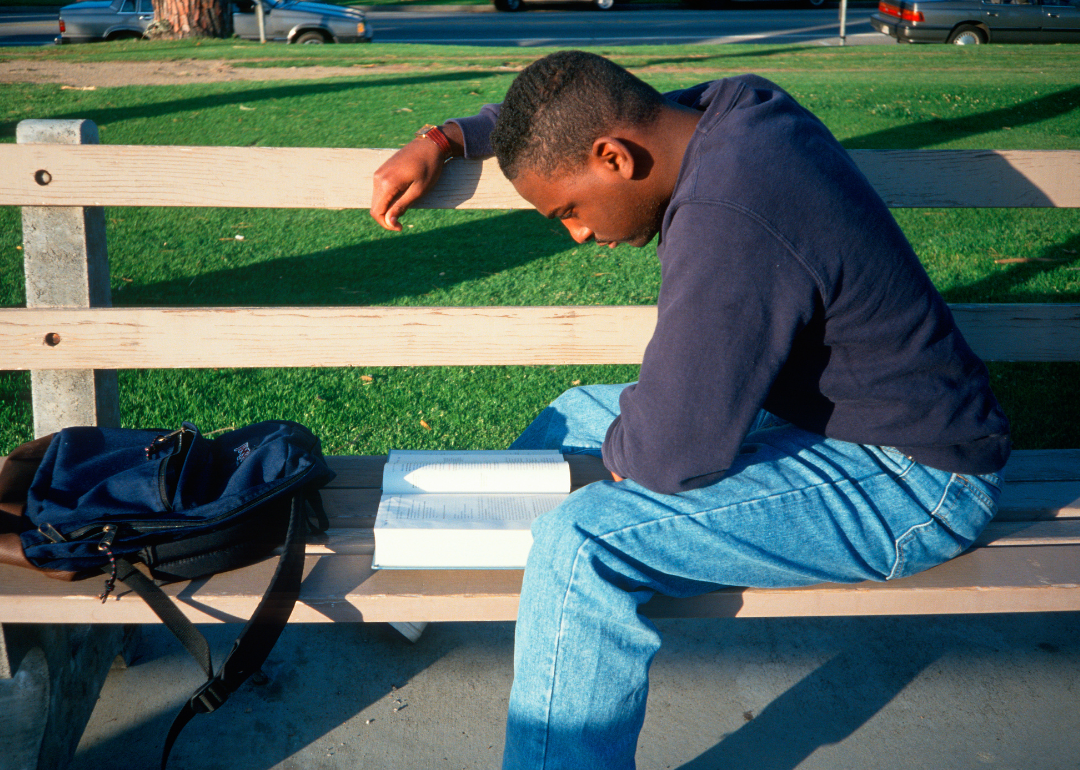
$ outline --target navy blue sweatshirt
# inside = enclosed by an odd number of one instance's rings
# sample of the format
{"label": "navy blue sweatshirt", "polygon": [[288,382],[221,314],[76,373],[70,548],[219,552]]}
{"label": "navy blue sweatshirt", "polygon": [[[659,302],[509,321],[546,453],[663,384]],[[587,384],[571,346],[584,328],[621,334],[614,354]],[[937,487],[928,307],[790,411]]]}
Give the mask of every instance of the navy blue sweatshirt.
{"label": "navy blue sweatshirt", "polygon": [[[666,96],[704,113],[686,150],[676,186],[664,218],[657,250],[662,272],[657,326],[644,355],[639,382],[621,393],[619,417],[610,426],[602,449],[605,466],[657,492],[674,493],[704,486],[724,477],[760,408],[814,433],[854,443],[893,446],[928,466],[957,473],[989,473],[1003,468],[1009,452],[1009,425],[991,391],[987,370],[962,338],[947,307],[882,200],[825,126],[776,85],[753,75],[717,81]],[[490,104],[475,118],[460,119],[469,156],[491,154],[487,138],[499,108]]]}

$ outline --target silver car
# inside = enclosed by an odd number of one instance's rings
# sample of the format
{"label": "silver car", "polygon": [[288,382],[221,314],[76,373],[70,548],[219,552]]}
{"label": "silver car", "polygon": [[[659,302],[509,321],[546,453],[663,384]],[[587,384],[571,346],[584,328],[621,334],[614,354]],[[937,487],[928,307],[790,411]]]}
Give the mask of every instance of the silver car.
{"label": "silver car", "polygon": [[[373,36],[364,12],[356,9],[315,2],[292,0],[242,0],[231,7],[235,35],[244,39],[259,40],[260,36],[255,2],[261,2],[263,7],[265,36],[267,40],[306,44],[369,42]],[[140,38],[154,19],[152,0],[86,0],[60,8],[60,35],[55,42],[64,43]]]}
{"label": "silver car", "polygon": [[880,0],[878,10],[871,18],[871,24],[878,31],[902,42],[930,42],[969,45],[989,43],[1045,43],[1080,42],[1080,0]]}

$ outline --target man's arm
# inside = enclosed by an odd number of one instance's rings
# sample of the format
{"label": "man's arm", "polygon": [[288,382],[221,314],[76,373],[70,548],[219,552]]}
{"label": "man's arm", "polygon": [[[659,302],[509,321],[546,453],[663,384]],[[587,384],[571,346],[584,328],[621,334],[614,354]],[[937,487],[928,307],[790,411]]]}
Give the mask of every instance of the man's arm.
{"label": "man's arm", "polygon": [[371,203],[371,216],[384,228],[393,231],[401,231],[400,218],[417,199],[434,186],[440,177],[444,163],[452,157],[483,158],[491,156],[490,139],[500,105],[486,105],[477,116],[449,120],[439,128],[448,140],[450,148],[449,154],[429,137],[417,137],[396,153],[376,171],[373,177],[373,193]]}
{"label": "man's arm", "polygon": [[463,155],[461,130],[452,122],[439,127],[449,142],[450,150],[449,154],[430,137],[416,137],[377,169],[373,177],[373,192],[371,202],[371,215],[385,230],[402,231],[399,218],[414,202],[437,182],[441,175],[443,165],[449,158]]}
{"label": "man's arm", "polygon": [[[400,150],[375,172],[371,211],[372,217],[384,228],[394,231],[402,231],[399,219],[412,204],[435,184],[441,176],[442,166],[449,157],[462,157],[473,159],[487,158],[493,155],[490,138],[501,108],[501,104],[487,104],[474,116],[451,119],[439,127],[450,141],[451,152],[448,157],[431,139],[417,138]],[[665,93],[665,97],[684,106],[698,108],[701,97],[709,82],[687,89]]]}
{"label": "man's arm", "polygon": [[604,465],[616,475],[629,478],[656,492],[675,493],[701,487],[720,479],[730,467],[799,334],[812,319],[819,296],[817,286],[794,253],[762,223],[731,205],[695,203],[679,207],[665,233],[657,326],[644,355],[638,383],[622,391],[619,416],[609,428],[603,447]]}

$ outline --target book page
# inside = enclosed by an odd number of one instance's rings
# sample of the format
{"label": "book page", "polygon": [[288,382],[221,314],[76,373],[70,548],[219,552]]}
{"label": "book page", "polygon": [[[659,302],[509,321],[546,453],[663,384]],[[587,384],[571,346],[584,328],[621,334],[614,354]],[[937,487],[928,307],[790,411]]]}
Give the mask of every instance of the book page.
{"label": "book page", "polygon": [[566,498],[565,494],[464,495],[460,494],[384,495],[380,502],[375,529],[387,527],[403,529],[484,529],[488,530],[529,529],[533,520],[538,516],[557,507]]}
{"label": "book page", "polygon": [[565,461],[559,450],[402,450],[392,449],[389,453],[388,463],[443,462],[469,463],[478,462],[552,462],[559,463]]}
{"label": "book page", "polygon": [[447,452],[392,451],[383,472],[383,494],[455,493],[460,494],[567,494],[570,490],[570,467],[557,450],[504,450],[503,451]]}

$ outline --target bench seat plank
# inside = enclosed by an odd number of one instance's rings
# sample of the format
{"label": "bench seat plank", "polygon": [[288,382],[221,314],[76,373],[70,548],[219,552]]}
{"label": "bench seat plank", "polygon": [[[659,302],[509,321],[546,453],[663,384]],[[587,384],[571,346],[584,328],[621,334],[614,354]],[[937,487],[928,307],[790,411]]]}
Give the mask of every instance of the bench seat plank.
{"label": "bench seat plank", "polygon": [[[900,581],[846,585],[831,584],[795,589],[731,589],[693,598],[675,600],[657,597],[646,610],[656,617],[753,617],[1074,611],[1080,573],[1073,546],[1030,546],[1026,547],[976,549],[932,570]],[[372,571],[368,555],[322,555],[308,558],[301,596],[290,622],[405,622],[514,620],[522,572],[514,570],[468,571]],[[69,585],[14,568],[0,567],[0,621],[26,623],[156,623],[157,619],[141,599],[123,590],[103,605],[97,598],[102,582],[95,578]],[[166,587],[194,623],[243,622],[255,608],[274,568],[274,559],[245,569],[219,574],[210,579]]]}
{"label": "bench seat plank", "polygon": [[[1050,449],[1046,450],[1013,450],[1003,474],[1006,482],[1029,481],[1080,481],[1080,449]],[[382,469],[388,455],[331,455],[326,458],[330,467],[337,475],[326,488],[368,488],[377,489],[381,487]],[[570,455],[566,458],[571,466],[571,482],[573,488],[601,479],[607,479],[609,475],[597,458],[587,455]]]}
{"label": "bench seat plank", "polygon": [[[1055,518],[1080,518],[1080,450],[1021,450],[1014,452],[1005,472],[1006,480],[997,521],[1024,521]],[[334,527],[372,527],[380,495],[381,475],[386,455],[375,456],[333,456],[327,459],[331,467],[338,475],[323,492],[323,500]],[[571,467],[571,483],[573,489],[596,480],[610,478],[599,459],[591,456],[577,455],[568,457]]]}
{"label": "bench seat plank", "polygon": [[[995,547],[1033,545],[1056,545],[1080,543],[1080,519],[1053,519],[1032,521],[992,521],[976,541],[976,547]],[[323,536],[315,539],[307,545],[306,552],[310,554],[374,554],[374,536],[372,527],[333,527]]]}
{"label": "bench seat plank", "polygon": [[[1003,491],[997,518],[1002,521],[1028,521],[1053,518],[1072,519],[1080,518],[1080,481],[1062,481],[1058,482],[1016,482],[1006,485]],[[373,527],[381,492],[376,489],[344,490],[338,489],[326,489],[322,494],[324,505],[333,526],[346,528]]]}

